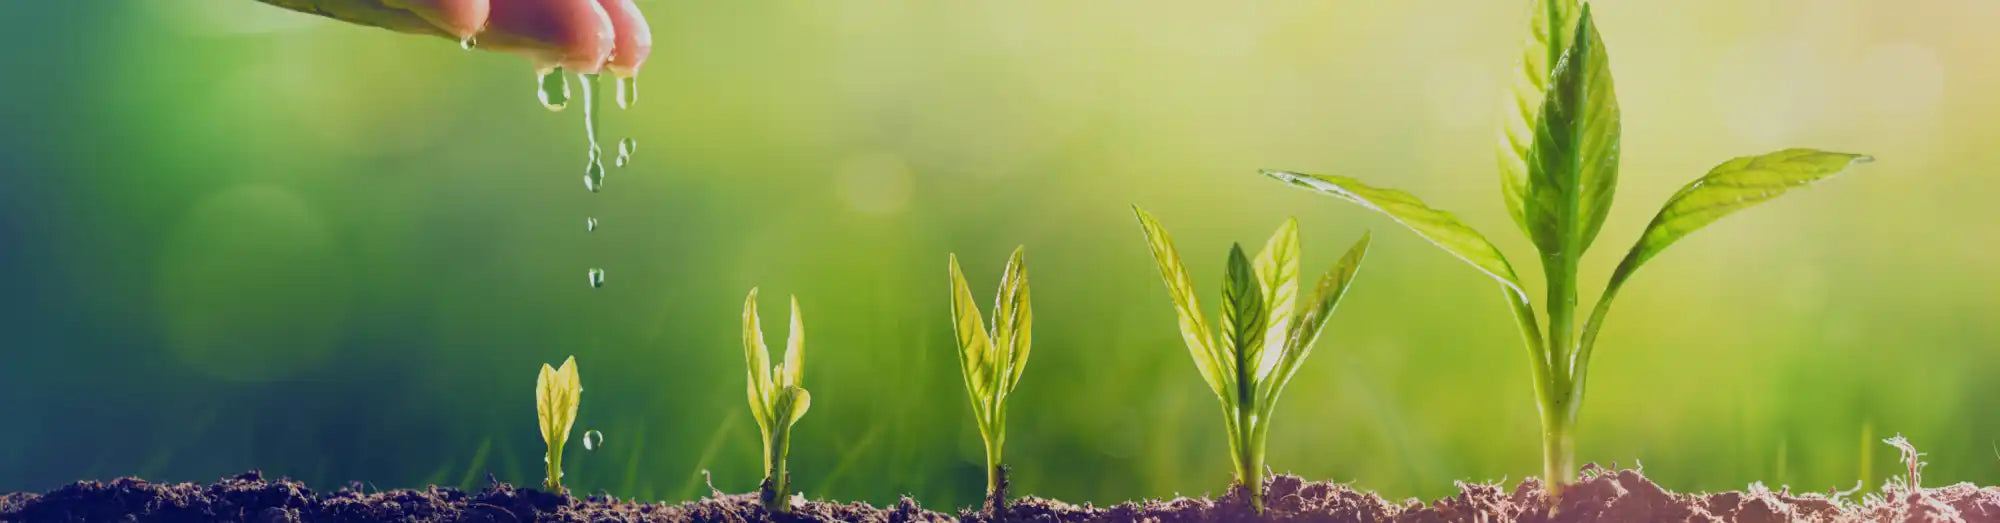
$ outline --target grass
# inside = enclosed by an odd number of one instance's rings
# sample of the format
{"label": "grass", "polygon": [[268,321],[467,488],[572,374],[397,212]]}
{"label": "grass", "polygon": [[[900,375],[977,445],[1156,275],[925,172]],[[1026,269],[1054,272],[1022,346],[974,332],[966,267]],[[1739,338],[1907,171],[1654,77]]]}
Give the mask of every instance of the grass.
{"label": "grass", "polygon": [[1590,356],[1614,297],[1637,269],[1671,244],[1725,216],[1769,200],[1793,189],[1832,177],[1869,156],[1805,149],[1789,149],[1726,161],[1671,196],[1618,265],[1587,318],[1579,317],[1578,266],[1606,219],[1615,191],[1620,150],[1620,115],[1606,50],[1588,5],[1574,0],[1531,0],[1532,30],[1519,61],[1499,140],[1503,195],[1512,219],[1534,243],[1546,280],[1547,322],[1537,317],[1530,295],[1506,258],[1483,236],[1449,213],[1434,209],[1406,192],[1372,187],[1350,177],[1267,170],[1265,175],[1380,212],[1500,282],[1529,354],[1542,428],[1544,482],[1553,494],[1577,479],[1574,429],[1583,398]]}
{"label": "grass", "polygon": [[1185,268],[1168,232],[1144,210],[1133,207],[1175,305],[1183,337],[1202,377],[1221,402],[1237,485],[1246,490],[1252,510],[1262,513],[1265,446],[1272,411],[1284,388],[1296,374],[1358,270],[1370,242],[1365,234],[1321,280],[1306,307],[1297,308],[1300,247],[1296,219],[1285,221],[1252,262],[1239,244],[1231,246],[1222,298],[1219,339],[1212,335]]}

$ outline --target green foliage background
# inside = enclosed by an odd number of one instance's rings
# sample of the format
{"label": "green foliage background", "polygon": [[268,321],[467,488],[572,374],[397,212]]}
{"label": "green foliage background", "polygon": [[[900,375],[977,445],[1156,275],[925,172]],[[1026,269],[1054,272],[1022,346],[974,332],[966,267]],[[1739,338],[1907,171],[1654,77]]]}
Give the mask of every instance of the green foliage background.
{"label": "green foliage background", "polygon": [[[1269,441],[1273,468],[1408,496],[1451,493],[1453,479],[1518,479],[1538,472],[1538,439],[1526,358],[1493,282],[1371,213],[1259,177],[1264,166],[1358,176],[1454,211],[1518,260],[1531,255],[1498,197],[1497,116],[1527,16],[1516,2],[1027,2],[951,6],[911,1],[715,2],[641,0],[658,36],[637,108],[607,114],[606,134],[638,138],[639,156],[596,196],[583,191],[581,114],[541,110],[524,63],[436,41],[323,22],[244,1],[127,1],[0,4],[0,245],[0,409],[0,490],[44,490],[81,477],[207,480],[254,467],[332,487],[356,479],[382,488],[540,478],[531,380],[540,364],[576,354],[586,390],[576,431],[603,430],[606,448],[566,458],[572,488],[675,501],[704,495],[703,468],[722,491],[751,491],[760,477],[757,434],[745,404],[738,313],[747,288],[801,297],[814,408],[795,428],[790,468],[808,495],[887,502],[904,492],[934,506],[974,504],[983,486],[980,444],[952,353],[945,254],[957,251],[978,296],[988,296],[1012,247],[1027,244],[1037,313],[1034,357],[1011,401],[1007,453],[1018,493],[1098,502],[1220,490],[1230,476],[1221,419],[1182,346],[1171,307],[1128,206],[1142,204],[1172,230],[1209,307],[1218,300],[1228,242],[1256,243],[1288,215],[1301,218],[1306,268],[1327,267],[1363,230],[1378,230],[1366,267],[1277,410]],[[1999,195],[2000,91],[2000,6],[1976,2],[1695,1],[1598,4],[1625,120],[1622,185],[1599,242],[1627,246],[1670,193],[1724,159],[1797,145],[1872,153],[1881,161],[1718,225],[1682,243],[1627,286],[1601,339],[1579,433],[1580,460],[1634,464],[1675,489],[1733,489],[1754,481],[1816,491],[1889,476],[1894,452],[1874,441],[1900,431],[1931,454],[1928,482],[2000,482],[2000,306],[1991,203]],[[1587,289],[1607,278],[1621,250],[1606,247],[1583,261]],[[589,266],[609,270],[607,288],[585,286]]]}

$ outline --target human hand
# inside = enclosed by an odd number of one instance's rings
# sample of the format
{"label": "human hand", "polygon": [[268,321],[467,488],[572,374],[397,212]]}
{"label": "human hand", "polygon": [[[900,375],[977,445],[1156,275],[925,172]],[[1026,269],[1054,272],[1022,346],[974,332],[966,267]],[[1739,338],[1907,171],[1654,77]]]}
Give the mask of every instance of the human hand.
{"label": "human hand", "polygon": [[474,42],[477,48],[514,53],[528,58],[540,70],[562,65],[574,73],[589,74],[605,69],[619,77],[634,76],[651,51],[650,27],[632,0],[258,0],[271,5],[349,22],[409,33],[433,35]]}

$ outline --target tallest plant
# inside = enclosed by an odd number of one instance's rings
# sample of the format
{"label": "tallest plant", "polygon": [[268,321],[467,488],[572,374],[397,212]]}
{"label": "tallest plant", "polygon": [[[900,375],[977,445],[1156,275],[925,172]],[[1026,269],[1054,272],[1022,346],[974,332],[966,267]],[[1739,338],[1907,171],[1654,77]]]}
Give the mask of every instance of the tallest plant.
{"label": "tallest plant", "polygon": [[1590,6],[1573,0],[1532,0],[1532,32],[1519,59],[1503,116],[1499,143],[1502,193],[1512,219],[1535,244],[1546,279],[1547,322],[1538,318],[1528,292],[1505,257],[1490,242],[1449,213],[1431,208],[1405,192],[1371,187],[1349,177],[1265,170],[1267,176],[1379,211],[1500,282],[1530,357],[1542,425],[1545,485],[1552,493],[1575,481],[1574,428],[1581,405],[1591,351],[1613,298],[1637,268],[1679,239],[1727,215],[1771,199],[1791,189],[1828,178],[1870,158],[1862,155],[1805,149],[1790,149],[1726,161],[1673,195],[1618,265],[1587,318],[1579,324],[1577,272],[1581,258],[1598,234],[1613,200],[1620,152],[1620,115],[1605,47],[1594,24]]}

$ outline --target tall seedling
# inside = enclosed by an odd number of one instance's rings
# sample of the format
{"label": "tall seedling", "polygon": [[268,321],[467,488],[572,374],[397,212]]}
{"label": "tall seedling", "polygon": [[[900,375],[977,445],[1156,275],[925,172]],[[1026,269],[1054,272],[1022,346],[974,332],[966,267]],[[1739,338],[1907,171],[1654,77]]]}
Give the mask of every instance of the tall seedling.
{"label": "tall seedling", "polygon": [[1015,250],[1004,269],[994,308],[994,318],[990,328],[982,317],[954,253],[950,258],[949,268],[952,287],[951,306],[963,377],[986,453],[988,512],[997,515],[1005,505],[1005,472],[1001,459],[1005,439],[1006,399],[1018,382],[1030,350],[1032,317],[1029,287],[1023,247]]}
{"label": "tall seedling", "polygon": [[790,477],[786,467],[791,427],[809,409],[811,396],[802,386],[803,327],[796,296],[791,299],[790,332],[783,363],[772,367],[763,338],[757,308],[757,289],[753,288],[745,302],[743,316],[743,334],[748,376],[748,394],[752,412],[763,438],[763,460],[765,475],[760,487],[760,501],[767,510],[777,514],[790,513]]}
{"label": "tall seedling", "polygon": [[1618,265],[1587,320],[1577,328],[1578,264],[1605,220],[1615,190],[1620,149],[1620,115],[1606,53],[1589,7],[1574,0],[1533,0],[1532,32],[1514,79],[1500,135],[1501,191],[1512,218],[1536,245],[1547,281],[1548,321],[1542,329],[1526,289],[1505,257],[1485,238],[1449,213],[1433,209],[1408,193],[1371,187],[1348,177],[1265,170],[1267,176],[1379,211],[1500,282],[1530,356],[1543,430],[1545,484],[1552,494],[1576,479],[1573,430],[1584,391],[1587,366],[1596,337],[1613,298],[1637,268],[1676,241],[1725,216],[1774,198],[1789,190],[1829,178],[1871,158],[1858,154],[1792,149],[1728,160],[1673,195]]}
{"label": "tall seedling", "polygon": [[1297,308],[1300,245],[1295,218],[1284,223],[1253,261],[1245,256],[1240,244],[1233,245],[1229,254],[1221,306],[1220,339],[1212,335],[1195,294],[1193,284],[1167,231],[1145,211],[1134,209],[1176,308],[1183,338],[1202,377],[1219,398],[1225,418],[1236,482],[1243,488],[1254,511],[1262,513],[1265,442],[1274,405],[1286,384],[1294,377],[1359,268],[1370,241],[1365,234],[1319,282],[1314,295],[1305,308]]}

